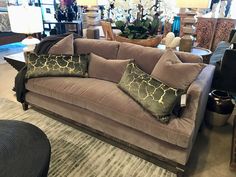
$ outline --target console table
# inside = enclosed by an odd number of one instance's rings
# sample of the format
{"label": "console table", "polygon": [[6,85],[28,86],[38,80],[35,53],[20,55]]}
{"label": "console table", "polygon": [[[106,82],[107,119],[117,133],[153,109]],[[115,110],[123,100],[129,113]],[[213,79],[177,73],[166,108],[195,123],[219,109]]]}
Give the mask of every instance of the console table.
{"label": "console table", "polygon": [[[76,21],[69,22],[65,21],[61,22],[53,21],[44,21],[43,24],[44,24],[44,29],[51,30],[51,25],[55,25],[55,27],[57,31],[58,34],[62,34],[64,33],[71,32],[79,34],[81,36],[83,36],[83,31],[82,22],[80,20],[76,20]],[[46,27],[45,26],[46,25],[48,25],[48,28]]]}

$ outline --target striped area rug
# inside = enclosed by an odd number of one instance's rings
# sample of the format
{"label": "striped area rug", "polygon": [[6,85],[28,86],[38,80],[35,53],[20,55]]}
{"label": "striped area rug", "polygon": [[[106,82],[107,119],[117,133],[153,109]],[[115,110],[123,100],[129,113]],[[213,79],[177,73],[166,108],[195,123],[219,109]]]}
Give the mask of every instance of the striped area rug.
{"label": "striped area rug", "polygon": [[74,128],[57,121],[50,115],[42,114],[31,109],[27,111],[23,111],[20,104],[1,98],[0,101],[0,119],[10,119],[19,120],[31,123],[43,130],[48,137],[50,141],[52,149],[51,159],[49,173],[49,177],[176,177],[176,175],[164,169],[146,161],[128,153],[122,150],[86,134]]}

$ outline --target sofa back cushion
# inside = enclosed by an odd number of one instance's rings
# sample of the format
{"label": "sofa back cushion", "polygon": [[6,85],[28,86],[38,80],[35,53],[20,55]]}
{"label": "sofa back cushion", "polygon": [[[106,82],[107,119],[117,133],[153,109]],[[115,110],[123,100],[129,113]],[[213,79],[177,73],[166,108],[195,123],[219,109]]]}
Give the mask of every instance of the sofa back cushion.
{"label": "sofa back cushion", "polygon": [[119,82],[126,68],[127,64],[134,60],[127,60],[113,59],[109,60],[99,56],[92,53],[90,55],[89,61],[90,59],[88,71],[88,76],[94,78],[105,80],[117,83]]}
{"label": "sofa back cushion", "polygon": [[62,54],[73,55],[74,53],[74,48],[73,44],[74,38],[73,34],[71,34],[67,36],[60,40],[49,49],[48,54],[53,54],[58,55]]}
{"label": "sofa back cushion", "polygon": [[[120,43],[120,45],[118,53],[117,58],[128,59],[132,58],[134,59],[136,64],[144,71],[149,74],[151,74],[152,71],[158,61],[163,54],[164,54],[165,50],[163,50],[156,48],[145,47],[133,44],[125,43]],[[182,62],[188,62],[195,63],[202,62],[202,58],[199,56],[184,52],[175,52],[176,54]]]}
{"label": "sofa back cushion", "polygon": [[76,39],[74,42],[75,55],[76,54],[82,54],[93,53],[102,57],[112,59],[116,59],[119,48],[119,42],[113,41],[100,40],[92,39]]}

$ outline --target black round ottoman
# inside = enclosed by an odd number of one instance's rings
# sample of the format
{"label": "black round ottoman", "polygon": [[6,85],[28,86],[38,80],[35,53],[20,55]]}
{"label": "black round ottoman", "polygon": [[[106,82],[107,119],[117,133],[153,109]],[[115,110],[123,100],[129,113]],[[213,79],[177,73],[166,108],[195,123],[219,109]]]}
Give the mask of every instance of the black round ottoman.
{"label": "black round ottoman", "polygon": [[51,151],[51,147],[48,139],[46,135],[37,127],[31,124],[19,121],[7,120],[0,120],[0,177],[46,177],[48,173]]}

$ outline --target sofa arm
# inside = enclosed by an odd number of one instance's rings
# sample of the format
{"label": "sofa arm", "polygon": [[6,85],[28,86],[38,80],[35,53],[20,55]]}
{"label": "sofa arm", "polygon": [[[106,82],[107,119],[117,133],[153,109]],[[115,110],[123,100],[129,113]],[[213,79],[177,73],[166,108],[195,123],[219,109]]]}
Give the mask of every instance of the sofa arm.
{"label": "sofa arm", "polygon": [[195,124],[195,130],[197,131],[202,121],[204,116],[209,93],[210,91],[212,81],[214,73],[215,67],[214,65],[207,65],[201,72],[197,78],[190,86],[187,92],[187,105],[183,113],[182,117],[186,119],[190,119],[189,121]]}

